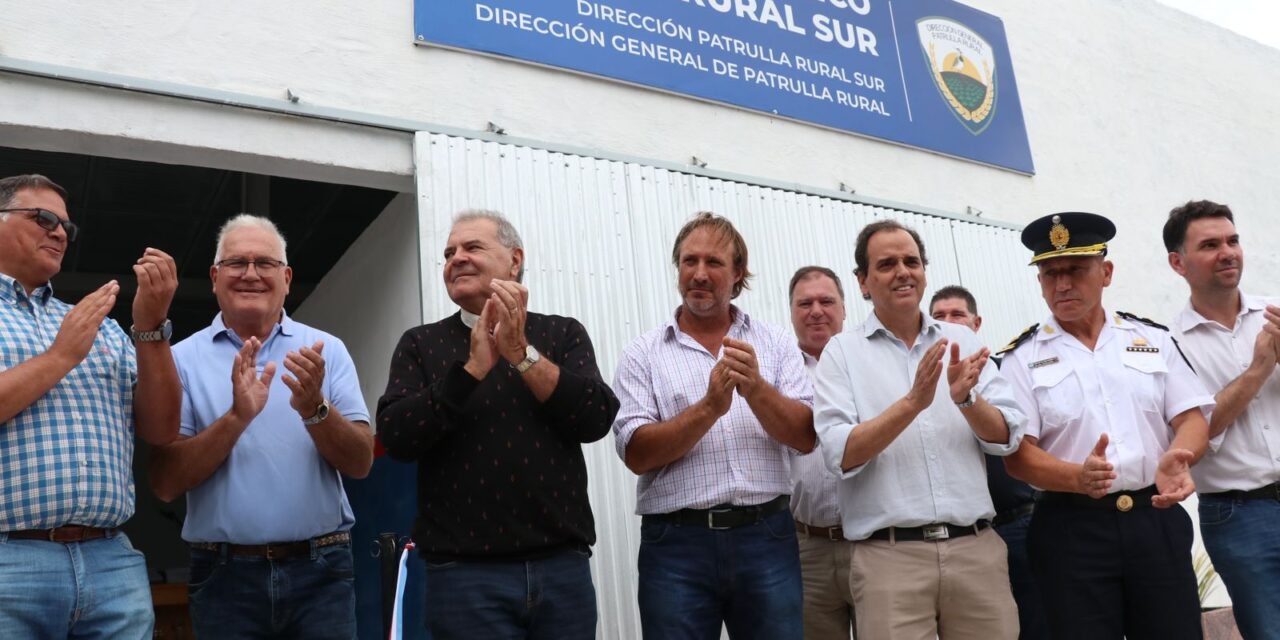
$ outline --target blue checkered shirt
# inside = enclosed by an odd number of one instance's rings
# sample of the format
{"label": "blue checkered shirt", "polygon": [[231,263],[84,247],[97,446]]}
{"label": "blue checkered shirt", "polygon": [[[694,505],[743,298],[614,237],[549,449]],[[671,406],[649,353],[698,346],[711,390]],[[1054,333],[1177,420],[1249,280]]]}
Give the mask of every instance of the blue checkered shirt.
{"label": "blue checkered shirt", "polygon": [[[116,527],[133,515],[135,500],[132,467],[134,440],[133,417],[133,390],[137,374],[136,352],[129,338],[114,320],[104,319],[89,355],[40,399],[0,426],[0,531],[43,529],[72,524],[102,527]],[[0,372],[14,367],[49,350],[71,305],[53,297],[50,285],[35,289],[29,297],[16,280],[0,273]]]}

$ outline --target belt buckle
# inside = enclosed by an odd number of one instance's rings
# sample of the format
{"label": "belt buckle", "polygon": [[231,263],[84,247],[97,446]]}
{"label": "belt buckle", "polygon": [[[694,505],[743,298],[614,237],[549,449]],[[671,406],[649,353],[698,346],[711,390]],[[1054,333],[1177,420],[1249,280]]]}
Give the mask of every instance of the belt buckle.
{"label": "belt buckle", "polygon": [[842,528],[838,526],[834,527],[827,528],[827,537],[830,541],[837,542],[844,540]]}
{"label": "belt buckle", "polygon": [[283,555],[287,555],[287,549],[282,545],[265,544],[265,558],[268,560],[280,560]]}
{"label": "belt buckle", "polygon": [[922,527],[923,536],[925,541],[937,541],[949,539],[950,535],[947,525],[943,524],[927,525]]}
{"label": "belt buckle", "polygon": [[728,513],[731,511],[727,509],[715,510],[708,510],[707,517],[707,527],[711,530],[727,530],[733,527],[728,526],[717,526],[715,523],[715,515],[719,513]]}

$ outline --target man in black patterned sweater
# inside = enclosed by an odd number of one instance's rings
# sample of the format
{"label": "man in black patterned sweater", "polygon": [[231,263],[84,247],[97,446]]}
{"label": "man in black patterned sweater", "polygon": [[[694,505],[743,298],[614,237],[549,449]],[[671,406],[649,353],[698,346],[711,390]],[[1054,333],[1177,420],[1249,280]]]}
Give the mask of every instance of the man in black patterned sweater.
{"label": "man in black patterned sweater", "polygon": [[582,325],[572,318],[526,312],[528,291],[522,284],[524,253],[518,233],[500,213],[470,210],[456,217],[444,251],[444,280],[449,296],[462,310],[438,322],[410,329],[402,336],[392,359],[388,385],[377,411],[378,434],[393,459],[418,462],[418,512],[413,535],[427,564],[426,616],[433,638],[595,638],[596,600],[587,559],[596,537],[581,446],[607,434],[620,404],[600,376],[590,338]]}

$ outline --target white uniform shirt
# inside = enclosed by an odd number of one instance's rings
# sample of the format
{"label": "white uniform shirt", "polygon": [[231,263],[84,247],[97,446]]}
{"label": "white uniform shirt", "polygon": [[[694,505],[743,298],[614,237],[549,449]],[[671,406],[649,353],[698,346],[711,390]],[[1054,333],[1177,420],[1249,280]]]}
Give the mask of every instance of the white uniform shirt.
{"label": "white uniform shirt", "polygon": [[1137,490],[1154,484],[1159,458],[1168,448],[1174,434],[1168,422],[1184,411],[1199,407],[1207,416],[1214,406],[1213,398],[1181,356],[1167,331],[1110,315],[1092,352],[1050,317],[1031,338],[1006,355],[1000,370],[1009,380],[1022,407],[1027,413],[1026,435],[1039,438],[1038,445],[1056,458],[1076,464],[1085,461],[1103,432],[1110,436],[1106,456],[1118,475],[1110,491]]}
{"label": "white uniform shirt", "polygon": [[[1280,369],[1273,369],[1260,391],[1222,435],[1221,446],[1205,455],[1192,470],[1198,492],[1205,493],[1254,489],[1280,481]],[[1267,304],[1280,304],[1280,300],[1241,295],[1242,304],[1233,330],[1203,317],[1188,304],[1175,319],[1172,329],[1184,352],[1205,385],[1215,393],[1242,374],[1252,362],[1255,340],[1265,322],[1264,312]]]}
{"label": "white uniform shirt", "polygon": [[840,473],[839,506],[845,537],[856,542],[887,526],[912,527],[935,523],[970,525],[995,513],[986,482],[984,453],[1003,456],[1015,452],[1021,441],[1024,416],[994,362],[987,363],[974,390],[1003,414],[1010,434],[1008,443],[987,443],[978,438],[951,398],[943,370],[933,401],[892,443],[869,461],[846,472],[840,471],[848,437],[860,424],[882,414],[910,390],[921,358],[929,347],[944,337],[960,345],[960,356],[967,357],[983,347],[975,334],[965,326],[939,322],[925,315],[919,337],[910,349],[881,323],[873,311],[859,327],[831,338],[819,362],[814,385],[815,426],[827,466],[834,473]]}
{"label": "white uniform shirt", "polygon": [[[792,489],[790,506],[795,519],[811,526],[830,528],[840,525],[838,489],[839,478],[826,467],[820,441],[814,451],[807,454],[798,454],[792,457]],[[818,359],[802,351],[806,367],[811,377],[815,375]]]}

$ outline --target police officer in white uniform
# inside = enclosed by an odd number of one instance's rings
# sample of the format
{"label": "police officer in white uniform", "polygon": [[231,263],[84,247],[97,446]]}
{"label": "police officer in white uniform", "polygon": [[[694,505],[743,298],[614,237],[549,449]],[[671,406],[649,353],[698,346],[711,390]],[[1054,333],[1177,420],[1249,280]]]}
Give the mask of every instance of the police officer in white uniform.
{"label": "police officer in white uniform", "polygon": [[1005,348],[1003,370],[1028,418],[1023,446],[1006,461],[1011,474],[1044,491],[1031,522],[1028,544],[1033,574],[1040,588],[1053,637],[1090,640],[1201,638],[1200,609],[1190,552],[1193,538],[1190,517],[1178,503],[1195,490],[1189,469],[1208,447],[1206,416],[1215,404],[1164,327],[1129,314],[1104,310],[1101,291],[1110,284],[1114,265],[1104,257],[1116,227],[1097,214],[1069,212],[1045,216],[1025,227],[1021,242],[1033,251],[1043,296],[1053,315],[1043,323],[1030,328]]}

